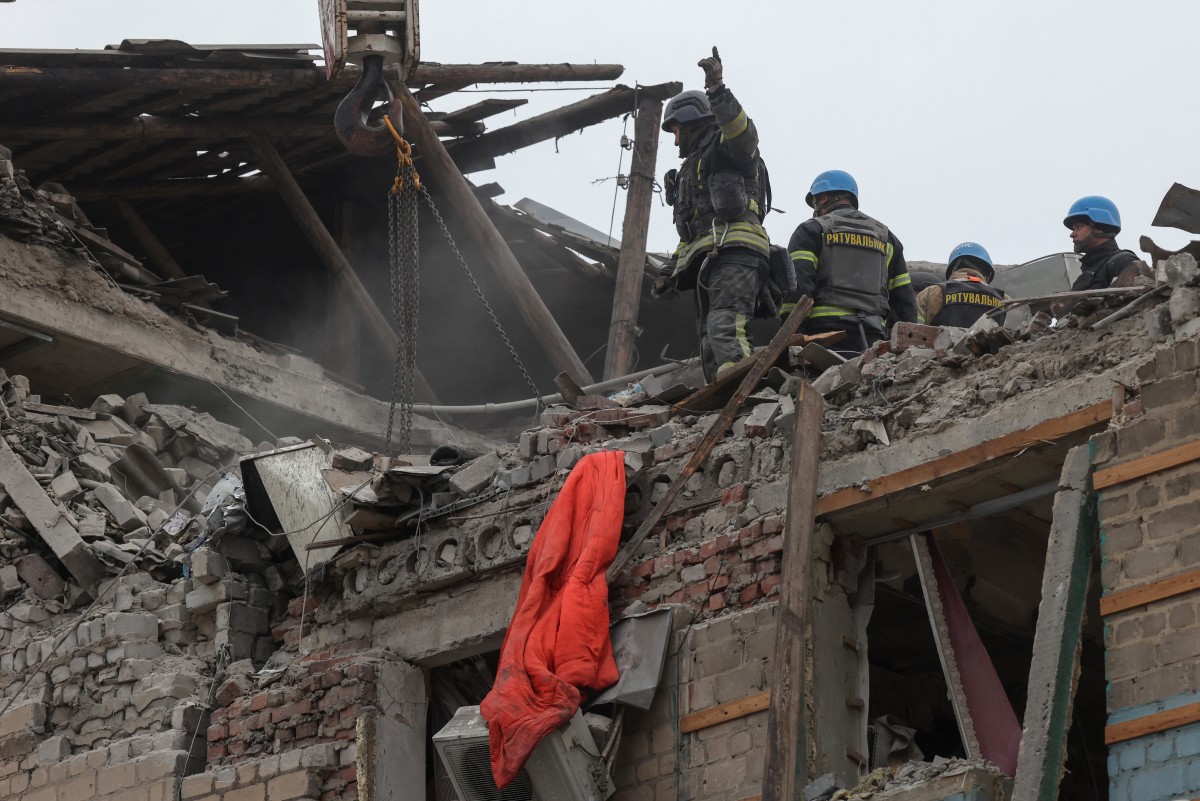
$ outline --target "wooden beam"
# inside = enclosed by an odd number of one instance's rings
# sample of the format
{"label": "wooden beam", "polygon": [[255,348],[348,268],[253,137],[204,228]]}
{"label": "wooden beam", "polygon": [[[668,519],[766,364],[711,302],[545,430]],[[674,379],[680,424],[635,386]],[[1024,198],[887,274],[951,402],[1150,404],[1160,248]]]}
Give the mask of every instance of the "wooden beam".
{"label": "wooden beam", "polygon": [[870,490],[865,492],[858,485],[838,490],[819,498],[817,514],[826,514],[855,506],[933,481],[1039,444],[1082,431],[1111,419],[1111,404],[1108,400],[997,438],[938,459],[933,460],[878,478],[862,482]]}
{"label": "wooden beam", "polygon": [[[334,88],[350,90],[361,76],[357,69],[348,69],[328,82],[322,69],[307,64],[297,68],[229,69],[175,67],[158,68],[138,67],[120,68],[98,67],[93,68],[16,66],[0,65],[0,90],[51,88],[55,91],[98,91],[111,92],[132,89],[170,89],[188,91],[231,89],[270,89],[277,90]],[[406,80],[410,86],[418,87],[429,84],[520,83],[616,80],[624,72],[623,66],[615,64],[523,64],[508,62],[491,64],[466,65],[421,63]],[[398,76],[393,67],[384,74],[393,80]]]}
{"label": "wooden beam", "polygon": [[1095,499],[1092,489],[1090,455],[1087,445],[1072,448],[1065,460],[1055,498],[1032,653],[1022,739],[1014,779],[1013,801],[1056,801],[1065,766],[1068,734],[1074,717],[1072,713],[1080,666],[1080,653],[1097,523]]}
{"label": "wooden beam", "polygon": [[814,678],[805,674],[805,649],[812,635],[810,596],[811,566],[816,560],[815,517],[824,401],[808,382],[801,382],[796,394],[796,417],[793,431],[787,507],[774,657],[771,663],[771,699],[767,730],[767,749],[762,790],[763,801],[793,801],[810,780],[807,744],[812,733],[806,686]]}
{"label": "wooden beam", "polygon": [[400,86],[397,93],[403,104],[406,135],[411,138],[420,155],[429,179],[448,200],[463,228],[481,252],[490,255],[490,263],[505,290],[545,349],[557,370],[566,371],[582,385],[593,384],[593,379],[516,259],[507,243],[499,233],[472,191],[471,187],[451,159],[440,139],[428,124],[417,102],[406,87]]}
{"label": "wooden beam", "polygon": [[528,99],[522,98],[489,98],[435,118],[446,123],[474,122],[501,113],[515,109],[528,103]]}
{"label": "wooden beam", "polygon": [[1200,460],[1200,439],[1195,439],[1164,451],[1113,465],[1097,471],[1094,476],[1094,488],[1100,490],[1172,468]]}
{"label": "wooden beam", "polygon": [[1100,597],[1100,615],[1107,617],[1133,608],[1191,592],[1200,589],[1200,569]]}
{"label": "wooden beam", "polygon": [[656,159],[663,102],[647,96],[638,102],[629,180],[613,306],[604,371],[605,380],[629,374],[632,370],[642,283],[644,275],[650,214],[654,192]]}
{"label": "wooden beam", "polygon": [[679,728],[681,733],[686,734],[698,731],[768,709],[770,704],[770,690],[759,693],[680,717]]}
{"label": "wooden beam", "polygon": [[[357,307],[367,328],[384,354],[390,359],[398,350],[398,337],[311,204],[279,155],[274,146],[266,137],[259,135],[253,139],[261,167],[273,180],[284,202],[292,213],[297,223],[316,251],[324,264],[337,276],[342,286]],[[433,398],[433,392],[418,369],[414,377],[417,400]]]}
{"label": "wooden beam", "polygon": [[223,197],[249,192],[275,190],[275,184],[269,175],[262,174],[250,177],[193,178],[143,182],[80,183],[71,185],[70,191],[78,201],[91,201],[121,198],[128,200],[138,200],[184,198]]}
{"label": "wooden beam", "polygon": [[139,214],[125,198],[116,198],[116,204],[122,218],[151,260],[167,278],[178,279],[186,278],[189,274],[184,271]]}
{"label": "wooden beam", "polygon": [[474,171],[481,162],[544,141],[559,137],[632,111],[642,99],[664,100],[680,92],[683,84],[672,82],[663,84],[633,88],[620,86],[577,102],[492,131],[476,139],[453,143],[448,148],[455,161],[465,173]]}
{"label": "wooden beam", "polygon": [[785,350],[789,339],[797,330],[812,308],[813,301],[805,295],[800,300],[779,329],[766,349],[742,361],[752,361],[753,365],[744,377],[737,390],[700,441],[688,461],[657,504],[616,556],[606,572],[606,579],[610,584],[632,558],[656,525],[662,520],[672,503],[698,468],[705,460],[729,428],[740,407],[754,390],[761,379]]}
{"label": "wooden beam", "polygon": [[[110,116],[97,120],[83,117],[42,119],[36,124],[18,124],[0,123],[0,141],[53,141],[66,140],[111,141],[194,139],[199,140],[245,138],[260,134],[279,140],[296,139],[336,139],[332,121],[297,121],[286,118],[266,119],[259,117],[220,118],[139,116],[117,121]],[[429,123],[440,136],[474,136],[484,132],[484,124],[472,121],[456,122],[436,120]]]}
{"label": "wooden beam", "polygon": [[1129,740],[1182,726],[1200,722],[1200,702],[1198,702],[1145,716],[1131,721],[1105,726],[1105,744],[1109,746]]}

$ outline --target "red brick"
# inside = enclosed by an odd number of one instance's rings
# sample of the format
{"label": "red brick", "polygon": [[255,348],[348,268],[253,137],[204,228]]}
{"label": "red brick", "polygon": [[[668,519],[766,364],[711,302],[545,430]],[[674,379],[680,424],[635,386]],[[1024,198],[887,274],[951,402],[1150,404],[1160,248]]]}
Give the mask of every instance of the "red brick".
{"label": "red brick", "polygon": [[698,564],[703,560],[699,550],[695,548],[677,552],[675,562],[676,565],[691,565]]}
{"label": "red brick", "polygon": [[210,743],[224,739],[229,736],[229,728],[224,725],[211,725],[207,731],[207,739]]}
{"label": "red brick", "polygon": [[730,547],[730,538],[726,535],[720,535],[717,537],[700,545],[699,553],[702,558],[707,559],[725,551]]}
{"label": "red brick", "polygon": [[374,682],[376,678],[376,674],[374,666],[364,664],[348,665],[344,671],[346,676],[350,678],[367,682]]}
{"label": "red brick", "polygon": [[319,725],[317,721],[309,721],[298,723],[295,728],[295,735],[296,739],[301,740],[312,738],[317,736]]}
{"label": "red brick", "polygon": [[705,607],[711,611],[717,611],[726,607],[726,600],[724,594],[715,594],[710,596]]}
{"label": "red brick", "polygon": [[289,703],[271,710],[270,719],[271,723],[278,723],[299,716],[305,715],[312,712],[312,704],[310,700],[306,699]]}
{"label": "red brick", "polygon": [[685,590],[682,589],[675,592],[663,599],[663,603],[675,604],[683,602],[686,599]]}
{"label": "red brick", "polygon": [[294,617],[298,617],[303,613],[310,613],[316,610],[321,604],[321,598],[313,593],[306,596],[301,596],[291,600],[288,605],[288,614]]}
{"label": "red brick", "polygon": [[761,524],[757,521],[739,530],[738,537],[742,542],[750,541],[759,539],[762,534],[762,529]]}
{"label": "red brick", "polygon": [[759,586],[763,594],[769,594],[777,588],[781,582],[781,577],[778,575],[773,575],[762,579],[759,583]]}
{"label": "red brick", "polygon": [[743,588],[739,594],[739,602],[743,604],[751,603],[761,597],[760,586],[756,583]]}
{"label": "red brick", "polygon": [[710,589],[706,581],[692,586],[685,589],[686,597],[689,599],[694,599],[702,596],[706,596],[710,593]]}
{"label": "red brick", "polygon": [[767,517],[762,520],[762,530],[764,534],[772,534],[782,531],[782,516],[770,516],[772,517]]}
{"label": "red brick", "polygon": [[631,575],[636,578],[645,578],[650,576],[654,571],[654,560],[648,560],[634,566],[631,571]]}
{"label": "red brick", "polygon": [[322,675],[322,685],[327,688],[340,685],[345,678],[344,672],[339,668],[335,668],[327,671]]}
{"label": "red brick", "polygon": [[768,541],[760,539],[751,542],[748,546],[742,549],[743,558],[750,560],[754,560],[765,556],[769,554]]}
{"label": "red brick", "polygon": [[227,749],[230,756],[238,756],[245,753],[248,749],[248,743],[240,740],[233,740],[228,743]]}
{"label": "red brick", "polygon": [[242,735],[246,729],[245,724],[243,719],[231,720],[227,728],[227,736],[232,737],[238,737]]}
{"label": "red brick", "polygon": [[712,575],[720,571],[722,563],[721,559],[715,556],[712,556],[707,559],[704,564],[706,574]]}
{"label": "red brick", "polygon": [[746,485],[739,484],[723,490],[721,503],[724,505],[741,502],[746,500],[748,496],[748,491]]}
{"label": "red brick", "polygon": [[290,727],[281,727],[276,729],[275,734],[275,741],[281,743],[287,743],[292,742],[295,738],[294,729]]}
{"label": "red brick", "polygon": [[222,744],[209,744],[207,751],[207,758],[210,762],[214,760],[220,759],[226,756],[228,752],[226,745]]}
{"label": "red brick", "polygon": [[707,582],[707,586],[714,592],[725,589],[730,583],[730,577],[727,575],[717,575]]}
{"label": "red brick", "polygon": [[775,553],[782,552],[784,541],[783,535],[777,535],[769,538],[767,542],[769,552]]}
{"label": "red brick", "polygon": [[773,574],[779,572],[779,561],[777,557],[769,556],[755,560],[755,568],[760,574],[767,575]]}
{"label": "red brick", "polygon": [[347,766],[333,774],[333,778],[340,779],[347,782],[355,782],[357,777],[356,766]]}
{"label": "red brick", "polygon": [[268,693],[258,693],[250,698],[249,705],[249,711],[259,711],[267,707],[270,701],[270,697]]}

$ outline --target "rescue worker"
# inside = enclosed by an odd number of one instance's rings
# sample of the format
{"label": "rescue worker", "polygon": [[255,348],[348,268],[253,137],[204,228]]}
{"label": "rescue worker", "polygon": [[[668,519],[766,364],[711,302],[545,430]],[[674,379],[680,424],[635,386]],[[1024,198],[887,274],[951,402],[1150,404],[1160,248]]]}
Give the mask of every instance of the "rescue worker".
{"label": "rescue worker", "polygon": [[1100,196],[1084,196],[1072,204],[1063,223],[1071,231],[1070,236],[1075,252],[1083,255],[1081,266],[1082,272],[1072,285],[1072,291],[1106,288],[1128,267],[1139,259],[1135,253],[1118,247],[1114,238],[1121,229],[1120,215],[1116,206],[1110,199]]}
{"label": "rescue worker", "polygon": [[885,225],[859,210],[858,185],[852,176],[842,170],[830,170],[817,175],[805,200],[814,210],[813,218],[802,223],[792,235],[788,249],[795,268],[797,289],[786,295],[780,313],[786,317],[802,294],[812,297],[815,304],[800,329],[804,334],[845,331],[847,336],[830,347],[834,351],[853,358],[875,342],[887,337],[891,324],[898,321],[917,322],[917,306],[901,243]]}
{"label": "rescue worker", "polygon": [[[1008,296],[1001,290],[989,285],[995,275],[994,265],[988,251],[976,242],[964,242],[953,249],[949,256],[944,285],[935,284],[918,293],[917,300],[920,322],[940,326],[970,327],[982,316],[1001,307]],[[1002,324],[1005,314],[1002,312],[992,315],[996,322]]]}
{"label": "rescue worker", "polygon": [[747,324],[761,303],[769,304],[769,317],[777,313],[766,286],[770,241],[761,221],[768,208],[769,189],[765,165],[759,155],[757,129],[723,81],[723,65],[715,46],[711,56],[697,62],[705,77],[705,91],[688,90],[669,100],[665,108],[662,129],[674,135],[683,164],[666,175],[664,186],[667,202],[673,206],[673,218],[681,242],[655,282],[652,295],[659,299],[675,289],[695,290],[700,332],[701,358],[705,377],[710,381],[721,371],[753,352]]}

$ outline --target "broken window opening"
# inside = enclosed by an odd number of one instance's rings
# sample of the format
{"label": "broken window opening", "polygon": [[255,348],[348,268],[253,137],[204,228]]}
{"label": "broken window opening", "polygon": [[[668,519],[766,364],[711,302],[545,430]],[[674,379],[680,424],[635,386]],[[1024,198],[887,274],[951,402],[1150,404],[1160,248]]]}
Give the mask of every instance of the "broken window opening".
{"label": "broken window opening", "polygon": [[[901,538],[875,546],[875,605],[867,630],[870,692],[868,720],[872,722],[870,767],[966,756],[966,752],[941,663],[910,540]],[[1024,716],[1043,571],[1051,526],[1053,497],[1045,497],[997,514],[934,529],[932,535],[1018,720]],[[1105,689],[1102,624],[1099,613],[1099,563],[1092,560],[1079,681],[1067,741],[1067,760],[1059,797],[1065,801],[1108,798],[1104,729]],[[975,729],[989,725],[975,713]]]}

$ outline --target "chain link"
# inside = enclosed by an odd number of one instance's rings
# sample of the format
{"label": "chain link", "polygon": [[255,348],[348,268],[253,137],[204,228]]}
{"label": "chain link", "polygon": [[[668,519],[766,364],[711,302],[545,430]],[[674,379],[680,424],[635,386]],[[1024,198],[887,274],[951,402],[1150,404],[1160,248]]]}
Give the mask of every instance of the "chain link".
{"label": "chain link", "polygon": [[412,411],[415,391],[417,328],[419,316],[419,238],[417,189],[420,184],[411,160],[402,157],[399,161],[395,183],[388,196],[388,238],[392,310],[397,336],[397,349],[393,374],[391,400],[384,448],[390,455],[398,405],[400,410],[397,442],[397,453],[411,453]]}
{"label": "chain link", "polygon": [[539,410],[544,405],[541,399],[541,393],[519,356],[514,346],[466,262],[427,188],[422,185],[421,192],[427,205],[432,213],[456,259],[464,271],[476,294],[511,355],[514,362],[537,400]]}

